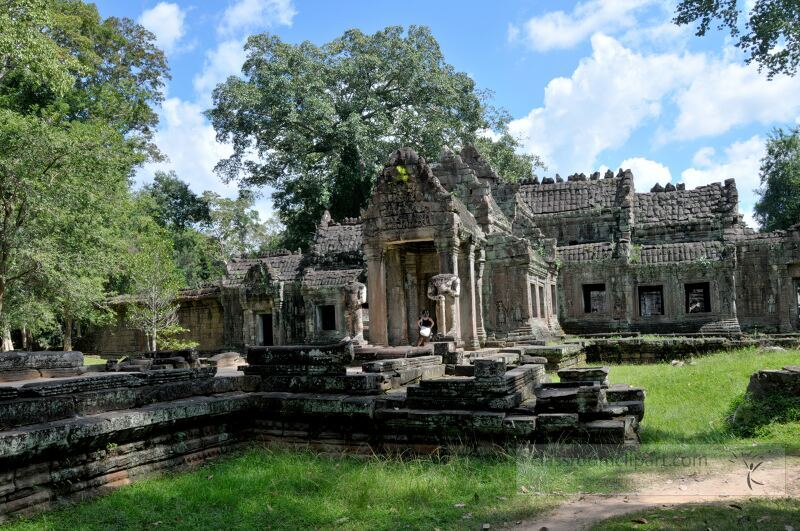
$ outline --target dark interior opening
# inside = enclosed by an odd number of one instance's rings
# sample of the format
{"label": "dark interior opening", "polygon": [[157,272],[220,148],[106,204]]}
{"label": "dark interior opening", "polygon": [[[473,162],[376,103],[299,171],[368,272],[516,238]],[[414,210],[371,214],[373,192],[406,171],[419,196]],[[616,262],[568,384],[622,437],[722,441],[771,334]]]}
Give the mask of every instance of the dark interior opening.
{"label": "dark interior opening", "polygon": [[703,313],[711,311],[710,298],[710,286],[707,281],[702,283],[697,283],[685,284],[685,309],[686,313]]}
{"label": "dark interior opening", "polygon": [[261,334],[262,338],[262,345],[267,346],[273,346],[273,327],[272,314],[261,314],[260,317]]}
{"label": "dark interior opening", "polygon": [[641,286],[638,288],[639,298],[639,310],[640,316],[645,317],[664,314],[663,295],[663,286]]}
{"label": "dark interior opening", "polygon": [[331,331],[336,329],[335,309],[335,305],[323,305],[319,306],[320,313],[321,329],[324,331]]}
{"label": "dark interior opening", "polygon": [[596,284],[587,284],[583,285],[583,291],[584,313],[602,313],[606,311],[606,289],[604,283],[600,283]]}

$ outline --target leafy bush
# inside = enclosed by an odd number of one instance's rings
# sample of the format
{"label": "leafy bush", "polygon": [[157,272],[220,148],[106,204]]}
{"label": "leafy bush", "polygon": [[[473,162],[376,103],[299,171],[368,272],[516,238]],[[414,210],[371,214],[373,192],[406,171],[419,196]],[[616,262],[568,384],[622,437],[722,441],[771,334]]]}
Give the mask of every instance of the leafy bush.
{"label": "leafy bush", "polygon": [[784,396],[775,396],[756,398],[749,394],[740,395],[730,406],[729,427],[736,436],[744,437],[763,436],[773,424],[784,424],[792,422],[800,422],[800,397]]}

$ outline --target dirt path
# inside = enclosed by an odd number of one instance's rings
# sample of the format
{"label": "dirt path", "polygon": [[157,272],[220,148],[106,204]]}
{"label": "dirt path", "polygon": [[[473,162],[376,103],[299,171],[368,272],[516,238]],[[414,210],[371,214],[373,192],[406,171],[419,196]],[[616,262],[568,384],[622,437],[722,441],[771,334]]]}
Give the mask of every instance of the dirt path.
{"label": "dirt path", "polygon": [[751,474],[751,478],[763,484],[759,485],[751,481],[750,488],[747,483],[747,468],[742,465],[682,475],[678,473],[664,476],[642,475],[631,478],[636,486],[627,494],[605,495],[588,494],[579,496],[561,505],[551,512],[535,519],[523,522],[512,529],[560,531],[569,531],[587,528],[594,524],[613,517],[648,509],[700,503],[732,503],[736,500],[754,497],[800,497],[800,459],[793,458],[783,463],[773,463],[760,468]]}

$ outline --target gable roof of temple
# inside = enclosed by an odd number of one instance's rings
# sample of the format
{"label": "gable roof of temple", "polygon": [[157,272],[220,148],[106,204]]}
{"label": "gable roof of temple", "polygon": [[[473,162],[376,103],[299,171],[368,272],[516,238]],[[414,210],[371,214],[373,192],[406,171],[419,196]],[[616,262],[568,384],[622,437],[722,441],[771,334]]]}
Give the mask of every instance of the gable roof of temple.
{"label": "gable roof of temple", "polygon": [[326,210],[318,226],[310,252],[310,258],[312,263],[318,266],[333,268],[362,267],[364,263],[363,246],[363,224],[361,218],[347,218],[337,223],[330,215]]}
{"label": "gable roof of temple", "polygon": [[254,266],[263,265],[272,281],[294,281],[300,278],[302,271],[302,263],[304,258],[303,254],[287,251],[278,251],[268,255],[254,258],[232,258],[227,265],[227,273],[222,283],[224,287],[237,287],[242,285],[247,274]]}

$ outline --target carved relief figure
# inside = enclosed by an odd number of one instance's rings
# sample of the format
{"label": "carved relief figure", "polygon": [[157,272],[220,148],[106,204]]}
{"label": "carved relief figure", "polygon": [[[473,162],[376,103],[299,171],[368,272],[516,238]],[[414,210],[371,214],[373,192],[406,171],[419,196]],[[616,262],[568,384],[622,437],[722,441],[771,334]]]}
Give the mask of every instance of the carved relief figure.
{"label": "carved relief figure", "polygon": [[366,290],[366,286],[359,282],[351,282],[345,286],[345,300],[346,312],[345,317],[347,329],[347,333],[355,343],[363,342],[363,326],[362,305],[367,301]]}

